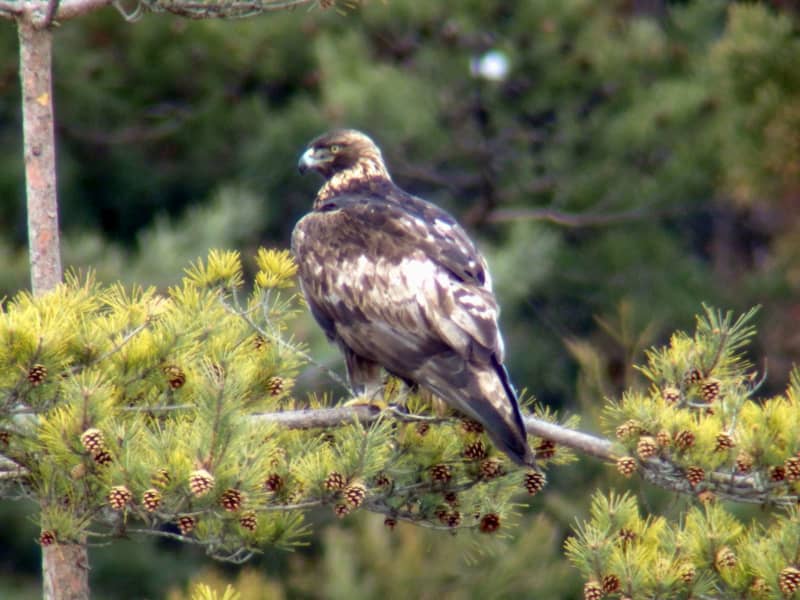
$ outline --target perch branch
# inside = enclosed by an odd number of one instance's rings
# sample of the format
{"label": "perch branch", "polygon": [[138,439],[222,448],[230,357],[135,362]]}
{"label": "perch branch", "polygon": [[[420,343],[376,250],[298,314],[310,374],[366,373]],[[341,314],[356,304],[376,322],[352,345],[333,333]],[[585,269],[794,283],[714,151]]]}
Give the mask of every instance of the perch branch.
{"label": "perch branch", "polygon": [[[291,429],[329,428],[345,424],[357,420],[362,423],[370,423],[378,419],[382,412],[379,408],[369,405],[354,406],[319,409],[310,409],[258,414],[252,417],[264,423],[275,423]],[[534,435],[546,438],[554,442],[606,461],[613,461],[614,457],[611,448],[611,442],[599,437],[544,421],[531,415],[524,418],[528,433]],[[405,416],[395,411],[392,415],[401,420],[419,420],[413,415]]]}

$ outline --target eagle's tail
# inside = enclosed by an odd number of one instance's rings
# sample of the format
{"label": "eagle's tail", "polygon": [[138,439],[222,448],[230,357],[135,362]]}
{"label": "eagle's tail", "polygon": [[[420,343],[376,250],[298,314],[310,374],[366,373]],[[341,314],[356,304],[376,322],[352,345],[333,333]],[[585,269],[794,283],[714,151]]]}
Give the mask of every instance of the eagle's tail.
{"label": "eagle's tail", "polygon": [[527,442],[527,432],[519,406],[518,396],[511,381],[506,367],[493,356],[492,361],[494,369],[503,387],[508,402],[512,408],[510,423],[508,423],[516,433],[513,444],[501,444],[490,434],[494,442],[519,464],[536,467],[535,458]]}
{"label": "eagle's tail", "polygon": [[417,379],[422,385],[427,387],[459,411],[481,423],[494,444],[517,464],[535,467],[534,456],[527,442],[527,435],[515,392],[505,367],[494,358],[490,364],[477,364],[463,361],[460,357],[440,355],[426,363]]}

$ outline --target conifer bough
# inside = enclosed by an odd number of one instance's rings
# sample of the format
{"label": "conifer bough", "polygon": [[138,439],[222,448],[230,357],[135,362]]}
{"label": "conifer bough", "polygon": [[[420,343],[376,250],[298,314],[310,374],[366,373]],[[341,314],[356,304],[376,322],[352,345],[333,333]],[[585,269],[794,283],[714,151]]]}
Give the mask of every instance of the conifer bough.
{"label": "conifer bough", "polygon": [[[288,334],[299,299],[293,287],[294,265],[287,252],[260,250],[253,291],[243,296],[244,275],[238,253],[213,251],[188,269],[183,283],[162,296],[151,290],[106,286],[72,275],[47,296],[18,295],[0,311],[0,443],[15,486],[42,503],[41,544],[51,546],[86,538],[90,543],[123,533],[163,536],[202,546],[214,557],[241,563],[266,545],[290,547],[306,534],[302,511],[326,506],[341,518],[360,508],[383,514],[389,531],[401,520],[449,532],[456,528],[487,536],[512,525],[516,498],[540,492],[545,481],[537,473],[516,468],[497,451],[474,422],[437,413],[428,400],[409,392],[403,409],[392,406],[403,393],[395,381],[384,392],[388,409],[365,406],[331,407],[331,399],[311,396],[301,402],[293,398],[292,385],[309,353]],[[752,332],[750,313],[739,319],[709,310],[699,319],[695,335],[675,334],[667,347],[651,350],[641,371],[652,383],[648,391],[631,391],[606,407],[605,423],[616,442],[574,430],[575,418],[559,423],[545,408],[525,417],[525,425],[544,467],[570,462],[573,449],[609,462],[626,461],[624,472],[697,498],[719,520],[729,519],[714,498],[785,505],[797,502],[800,440],[775,445],[777,423],[800,428],[800,377],[794,372],[787,395],[758,404],[751,399],[758,385],[741,353]],[[729,535],[702,556],[682,556],[682,574],[709,564],[732,574],[751,559]],[[647,543],[649,524],[629,518],[602,533],[614,548]],[[602,589],[636,589],[619,566],[585,574]],[[793,587],[795,565],[782,564],[765,580]],[[578,562],[597,545],[579,530],[570,555]],[[284,382],[281,395],[270,392],[276,376]],[[785,475],[778,481],[768,475],[780,470]],[[707,580],[698,573],[689,586]],[[737,531],[727,520],[721,530]],[[678,390],[665,400],[663,389]],[[713,378],[713,395],[704,384]]]}

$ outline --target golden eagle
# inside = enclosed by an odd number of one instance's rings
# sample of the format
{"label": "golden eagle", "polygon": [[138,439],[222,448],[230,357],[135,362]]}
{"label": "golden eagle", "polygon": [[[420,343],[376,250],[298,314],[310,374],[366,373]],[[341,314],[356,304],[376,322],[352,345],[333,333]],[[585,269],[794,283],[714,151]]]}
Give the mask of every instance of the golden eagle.
{"label": "golden eagle", "polygon": [[409,383],[429,390],[462,413],[480,422],[496,445],[518,464],[534,464],[515,392],[503,363],[504,349],[497,322],[499,311],[485,260],[453,217],[437,206],[405,192],[393,183],[378,147],[363,133],[348,129],[332,131],[313,140],[299,159],[299,171],[315,170],[326,180],[316,197],[312,211],[298,222],[292,234],[292,248],[298,262],[300,283],[312,313],[331,341],[335,342],[344,354],[350,384],[357,393],[371,386],[381,386],[380,367]]}

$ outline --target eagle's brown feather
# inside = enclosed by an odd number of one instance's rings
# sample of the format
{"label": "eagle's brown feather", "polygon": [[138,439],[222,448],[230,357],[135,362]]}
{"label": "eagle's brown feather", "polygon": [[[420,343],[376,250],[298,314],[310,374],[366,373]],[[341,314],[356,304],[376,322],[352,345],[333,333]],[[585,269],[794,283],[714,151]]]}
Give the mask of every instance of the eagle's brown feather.
{"label": "eagle's brown feather", "polygon": [[[430,390],[462,412],[483,423],[495,443],[518,463],[533,463],[513,388],[503,367],[504,349],[497,323],[499,312],[484,259],[461,227],[444,210],[402,191],[391,182],[378,150],[365,135],[351,132],[356,143],[348,144],[342,131],[316,140],[309,146],[324,148],[319,153],[331,162],[318,170],[328,177],[315,203],[315,210],[301,219],[293,232],[292,247],[298,261],[300,282],[312,312],[331,340],[338,344],[344,353],[352,386],[376,384],[378,364],[391,373]],[[332,144],[350,152],[337,170],[328,150]],[[354,148],[364,156],[364,162],[353,158]]]}

